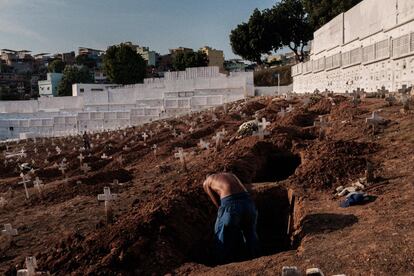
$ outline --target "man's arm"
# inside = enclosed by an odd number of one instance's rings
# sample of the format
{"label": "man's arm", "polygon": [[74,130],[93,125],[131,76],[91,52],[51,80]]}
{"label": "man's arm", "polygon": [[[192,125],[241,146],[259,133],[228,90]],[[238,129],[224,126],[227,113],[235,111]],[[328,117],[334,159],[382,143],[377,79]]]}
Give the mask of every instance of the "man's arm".
{"label": "man's arm", "polygon": [[210,188],[211,183],[212,182],[208,180],[210,179],[208,179],[204,181],[203,186],[204,190],[208,195],[213,203],[218,209],[219,207],[219,205],[217,200],[212,191],[211,186]]}

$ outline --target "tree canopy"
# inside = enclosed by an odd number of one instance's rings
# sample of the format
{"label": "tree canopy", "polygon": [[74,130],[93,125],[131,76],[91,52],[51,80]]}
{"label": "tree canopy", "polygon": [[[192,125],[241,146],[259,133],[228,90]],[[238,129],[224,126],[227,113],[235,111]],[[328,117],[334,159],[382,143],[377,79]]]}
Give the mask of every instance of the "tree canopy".
{"label": "tree canopy", "polygon": [[57,60],[54,60],[48,64],[48,72],[51,73],[62,73],[65,67],[65,63],[61,60],[59,59],[55,59]]}
{"label": "tree canopy", "polygon": [[93,79],[87,67],[83,66],[80,69],[76,66],[66,66],[63,72],[63,76],[58,86],[57,92],[58,96],[72,96],[72,85],[76,83],[89,83],[93,82]]}
{"label": "tree canopy", "polygon": [[261,58],[263,54],[268,54],[272,51],[276,51],[281,47],[280,35],[273,29],[266,11],[262,13],[257,9],[255,9],[248,22],[239,24],[235,29],[231,31],[230,40],[233,52],[247,60],[261,64],[262,62]]}
{"label": "tree canopy", "polygon": [[113,83],[126,85],[127,84],[142,83],[146,73],[146,63],[142,56],[136,52],[133,48],[128,45],[124,44],[120,44],[109,47],[104,57],[103,62],[103,67],[108,79]]}
{"label": "tree canopy", "polygon": [[203,52],[199,51],[197,52],[179,52],[175,54],[174,54],[172,62],[174,69],[178,71],[182,71],[186,69],[186,68],[195,67],[200,67],[207,66],[208,64],[208,58],[206,54]]}
{"label": "tree canopy", "polygon": [[76,64],[81,66],[85,66],[89,68],[89,69],[93,69],[97,67],[97,63],[95,59],[92,58],[85,54],[81,54],[81,55],[76,56],[75,61]]}
{"label": "tree canopy", "polygon": [[314,31],[318,29],[335,17],[341,13],[346,11],[362,1],[363,0],[303,0],[303,4],[306,11],[309,16],[309,21]]}
{"label": "tree canopy", "polygon": [[261,59],[262,55],[277,51],[283,47],[288,47],[293,51],[296,57],[297,61],[303,61],[305,57],[304,48],[313,37],[313,32],[342,12],[344,12],[363,0],[281,0],[271,8],[261,11],[255,8],[247,23],[243,22],[230,32],[230,42],[234,53],[247,60],[261,64]]}

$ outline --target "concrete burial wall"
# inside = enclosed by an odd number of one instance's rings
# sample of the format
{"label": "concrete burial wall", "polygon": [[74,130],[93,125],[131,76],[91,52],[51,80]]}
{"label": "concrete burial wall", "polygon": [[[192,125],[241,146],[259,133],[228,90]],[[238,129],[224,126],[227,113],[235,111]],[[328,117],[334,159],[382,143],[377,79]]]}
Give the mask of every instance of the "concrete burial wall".
{"label": "concrete burial wall", "polygon": [[319,91],[350,92],[360,89],[370,93],[383,88],[390,91],[396,91],[404,86],[410,86],[414,84],[414,0],[365,0],[346,12],[339,15],[314,33],[314,40],[312,44],[310,61],[292,67],[293,85],[294,91],[298,93]]}
{"label": "concrete burial wall", "polygon": [[227,75],[219,73],[218,68],[212,67],[204,68],[190,68],[185,71],[167,73],[167,79],[146,79],[143,84],[139,84],[119,87],[105,86],[101,89],[95,85],[85,84],[77,84],[73,86],[76,96],[70,97],[42,98],[30,101],[16,101],[0,102],[0,139],[46,136],[56,136],[74,134],[85,130],[90,131],[116,128],[142,124],[149,121],[217,106],[227,102],[235,101],[250,96],[254,96],[253,72]]}

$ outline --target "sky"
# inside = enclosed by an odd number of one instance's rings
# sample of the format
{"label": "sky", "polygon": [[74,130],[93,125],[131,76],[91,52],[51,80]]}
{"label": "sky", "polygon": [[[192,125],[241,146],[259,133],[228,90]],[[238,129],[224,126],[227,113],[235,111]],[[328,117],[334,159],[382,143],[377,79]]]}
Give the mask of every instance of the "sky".
{"label": "sky", "polygon": [[198,0],[0,0],[0,49],[30,50],[35,54],[43,52],[51,53],[75,51],[81,46],[90,48],[105,49],[109,46],[123,42],[130,41],[141,46],[146,46],[162,54],[168,53],[168,49],[181,46],[196,49],[206,45],[223,50],[226,59],[234,58],[229,41],[229,32],[243,21],[247,21],[254,8],[264,9],[269,8],[275,4],[276,0],[210,0],[206,1]]}

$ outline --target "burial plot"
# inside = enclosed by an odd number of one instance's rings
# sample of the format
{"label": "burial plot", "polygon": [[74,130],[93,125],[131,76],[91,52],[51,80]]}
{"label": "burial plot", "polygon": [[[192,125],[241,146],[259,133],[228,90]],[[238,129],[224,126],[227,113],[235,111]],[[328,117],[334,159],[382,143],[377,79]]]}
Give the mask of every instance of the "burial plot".
{"label": "burial plot", "polygon": [[98,195],[98,201],[104,201],[105,211],[106,220],[107,224],[111,223],[113,220],[113,211],[111,201],[113,201],[117,199],[117,194],[112,194],[109,187],[104,187],[104,193]]}
{"label": "burial plot", "polygon": [[5,208],[5,207],[7,203],[6,199],[4,197],[0,197],[0,208]]}

